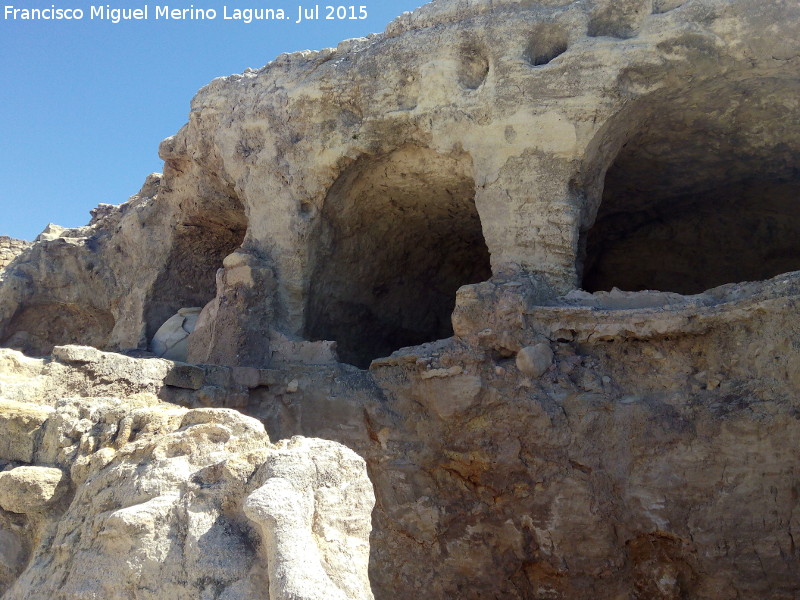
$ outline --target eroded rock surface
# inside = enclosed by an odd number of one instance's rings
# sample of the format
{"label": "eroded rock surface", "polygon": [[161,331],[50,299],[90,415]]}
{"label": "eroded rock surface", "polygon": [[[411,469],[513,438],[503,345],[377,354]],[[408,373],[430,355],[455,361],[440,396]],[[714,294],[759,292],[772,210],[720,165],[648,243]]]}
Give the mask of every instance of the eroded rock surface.
{"label": "eroded rock surface", "polygon": [[4,268],[9,264],[20,254],[31,245],[29,242],[18,240],[5,236],[0,236],[0,269]]}
{"label": "eroded rock surface", "polygon": [[[383,34],[344,42],[335,49],[283,55],[262,69],[215,80],[194,97],[190,122],[159,149],[166,165],[127,204],[99,207],[85,229],[49,229],[0,274],[0,343],[0,367],[0,453],[13,471],[31,466],[68,473],[68,491],[33,486],[40,510],[34,516],[0,511],[0,578],[12,599],[86,588],[101,596],[245,598],[369,597],[363,557],[376,598],[558,598],[563,600],[794,598],[800,594],[798,475],[800,460],[800,334],[796,317],[800,293],[797,200],[800,147],[800,6],[779,0],[657,0],[593,1],[437,0],[394,21]],[[148,357],[154,334],[179,308],[203,306],[180,362]],[[368,548],[364,523],[371,501],[355,454],[295,435],[336,441],[365,459],[376,496]],[[328,502],[351,507],[327,520],[311,510]],[[74,565],[90,557],[93,570],[84,582]],[[108,550],[133,557],[123,569]],[[99,510],[79,512],[76,499]]]}
{"label": "eroded rock surface", "polygon": [[299,598],[314,600],[373,600],[367,570],[369,559],[369,539],[374,498],[370,482],[363,474],[363,461],[352,452],[325,441],[294,438],[287,444],[283,444],[268,458],[254,479],[265,482],[248,496],[244,504],[244,513],[258,525],[265,542],[270,583],[269,600],[292,600]]}
{"label": "eroded rock surface", "polygon": [[[0,456],[0,587],[3,599],[164,598],[245,600],[268,597],[312,600],[321,596],[306,586],[305,571],[276,572],[270,555],[314,551],[319,557],[318,571],[335,568],[328,597],[358,600],[373,598],[367,575],[370,521],[374,498],[363,460],[348,449],[328,441],[297,438],[273,446],[260,422],[228,409],[186,409],[159,401],[153,394],[140,393],[124,398],[52,398],[50,406],[4,400],[0,430],[4,442]],[[244,507],[257,504],[264,488],[283,486],[298,490],[310,517],[291,520],[291,528],[264,528],[264,520],[285,507],[273,506],[252,513]],[[6,362],[3,375],[24,378],[31,376],[8,368]]]}
{"label": "eroded rock surface", "polygon": [[[369,548],[371,584],[377,598],[410,597],[424,593],[434,597],[678,598],[791,597],[800,589],[793,535],[797,528],[796,495],[800,431],[798,396],[800,361],[794,316],[800,295],[800,275],[794,273],[760,284],[731,285],[688,298],[667,294],[571,294],[556,305],[542,306],[519,292],[527,286],[482,284],[461,290],[483,300],[456,315],[460,337],[403,351],[373,364],[369,373],[341,364],[287,366],[279,370],[188,365],[156,359],[137,359],[75,347],[57,348],[52,361],[29,359],[12,350],[4,350],[3,389],[13,395],[25,378],[46,397],[69,381],[80,382],[105,373],[92,404],[103,403],[103,389],[126,389],[133,398],[139,394],[129,372],[160,373],[140,386],[172,402],[197,407],[227,401],[263,423],[273,439],[288,440],[299,434],[340,441],[366,459],[377,499]],[[307,518],[308,486],[322,476],[334,498],[342,488],[309,451],[297,463],[281,463],[292,445],[313,449],[315,442],[291,443],[263,464],[249,482],[260,490],[243,504],[265,539],[279,530],[306,544],[322,536],[339,549],[351,535],[323,535],[319,527],[298,536],[296,527]],[[348,588],[332,576],[341,570],[317,551],[301,553],[314,559],[297,568],[298,555],[276,546],[265,570],[304,574],[297,590],[325,589],[332,598]],[[53,406],[24,411],[10,399],[4,407],[9,435],[4,443],[31,457],[31,439],[45,439]],[[543,343],[551,350],[551,364],[535,377],[516,364],[525,347],[546,354]],[[367,553],[363,537],[358,538],[350,553]],[[355,504],[348,514],[366,514],[365,504]],[[335,455],[331,461],[347,465],[354,459]],[[278,476],[273,485],[262,486],[263,476]]]}
{"label": "eroded rock surface", "polygon": [[533,276],[539,295],[552,298],[582,286],[592,291],[653,289],[692,294],[729,282],[765,279],[800,267],[796,215],[798,139],[798,6],[781,0],[593,1],[437,0],[395,20],[383,34],[344,42],[334,49],[282,55],[262,69],[214,80],[194,97],[190,122],[160,147],[165,173],[149,177],[141,191],[120,207],[101,205],[85,229],[50,229],[8,270],[0,287],[0,342],[36,354],[48,354],[54,345],[76,343],[115,350],[146,349],[160,326],[183,307],[205,306],[197,332],[188,339],[188,358],[196,362],[259,367],[294,358],[298,348],[270,343],[277,335],[296,341],[335,340],[342,360],[363,367],[401,347],[451,336],[450,316],[459,286],[520,275]]}

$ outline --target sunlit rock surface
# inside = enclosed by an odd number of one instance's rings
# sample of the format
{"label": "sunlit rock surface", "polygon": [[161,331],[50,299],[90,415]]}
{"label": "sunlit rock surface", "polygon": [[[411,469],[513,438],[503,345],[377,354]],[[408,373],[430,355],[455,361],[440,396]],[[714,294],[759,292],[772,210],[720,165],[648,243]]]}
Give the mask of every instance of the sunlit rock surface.
{"label": "sunlit rock surface", "polygon": [[[50,228],[0,272],[0,344],[0,418],[0,481],[29,483],[0,493],[0,577],[8,598],[79,598],[80,589],[104,598],[307,598],[560,599],[564,600],[794,598],[800,595],[798,480],[800,457],[799,214],[795,206],[800,188],[800,6],[776,0],[653,0],[597,1],[437,0],[394,21],[383,34],[344,42],[336,49],[283,55],[262,69],[215,80],[196,95],[187,125],[160,146],[165,168],[124,205],[99,207],[86,228]],[[180,363],[153,357],[155,332],[184,307],[203,307],[187,337]],[[13,512],[25,498],[31,513]]]}

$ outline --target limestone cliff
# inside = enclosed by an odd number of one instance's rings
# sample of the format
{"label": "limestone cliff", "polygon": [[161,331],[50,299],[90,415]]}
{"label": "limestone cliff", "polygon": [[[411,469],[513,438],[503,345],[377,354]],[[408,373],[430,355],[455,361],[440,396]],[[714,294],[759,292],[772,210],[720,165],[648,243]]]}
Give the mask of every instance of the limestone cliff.
{"label": "limestone cliff", "polygon": [[[85,348],[58,348],[53,362],[37,361],[10,350],[0,352],[3,367],[0,382],[0,427],[3,433],[0,457],[0,590],[4,599],[163,598],[185,599],[210,598],[229,600],[311,598],[373,600],[367,575],[370,521],[374,498],[363,460],[337,443],[296,437],[272,445],[261,423],[229,409],[187,409],[161,402],[148,390],[170,370],[165,360],[147,364]],[[121,398],[103,396],[93,384],[94,397],[58,397],[58,385],[79,394],[80,386],[65,379],[82,377],[90,364],[89,380],[105,367],[107,383],[129,393]]]}
{"label": "limestone cliff", "polygon": [[[10,349],[0,354],[0,435],[1,483],[0,577],[10,599],[51,595],[64,580],[63,598],[81,598],[82,588],[109,598],[155,597],[276,598],[456,598],[671,599],[796,598],[800,593],[799,519],[800,409],[800,253],[797,203],[800,180],[800,5],[782,0],[436,0],[395,20],[384,33],[316,52],[283,55],[262,69],[215,80],[194,97],[188,125],[160,146],[165,168],[124,205],[99,207],[86,228],[47,231],[0,274],[0,341]],[[90,554],[115,578],[109,583],[73,567]],[[119,511],[123,535],[104,537],[104,523]],[[122,547],[133,557],[126,565],[111,558]]]}
{"label": "limestone cliff", "polygon": [[20,240],[13,239],[6,236],[0,236],[0,269],[4,269],[15,258],[24,250],[30,246],[30,243]]}

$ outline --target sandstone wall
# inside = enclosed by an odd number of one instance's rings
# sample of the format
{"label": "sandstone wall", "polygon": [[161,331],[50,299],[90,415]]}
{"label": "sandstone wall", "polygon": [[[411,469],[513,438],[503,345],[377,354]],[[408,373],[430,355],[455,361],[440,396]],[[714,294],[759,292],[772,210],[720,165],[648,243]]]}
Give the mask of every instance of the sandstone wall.
{"label": "sandstone wall", "polygon": [[[792,598],[800,589],[793,533],[798,527],[796,506],[800,356],[795,315],[800,295],[800,277],[794,272],[766,282],[725,286],[691,298],[665,293],[574,293],[557,305],[537,305],[523,281],[463,287],[455,320],[458,337],[403,350],[363,371],[343,364],[283,366],[279,369],[187,365],[158,359],[140,359],[75,347],[57,347],[52,360],[32,359],[6,349],[0,362],[0,398],[44,404],[70,392],[95,398],[154,394],[174,405],[232,407],[261,421],[274,441],[304,435],[339,441],[365,458],[376,497],[370,546],[370,581],[376,598],[472,598],[655,599]],[[133,577],[120,565],[120,578]],[[229,555],[225,540],[218,551]],[[121,414],[134,408],[122,403]]]}
{"label": "sandstone wall", "polygon": [[25,241],[13,239],[6,236],[0,236],[0,269],[4,268],[24,250],[30,246],[30,243]]}
{"label": "sandstone wall", "polygon": [[[74,552],[160,551],[158,568],[104,563],[120,586],[131,580],[153,598],[189,590],[245,598],[269,587],[271,597],[359,597],[346,558],[365,554],[364,527],[309,528],[309,485],[337,480],[333,471],[314,481],[308,459],[316,448],[301,444],[298,470],[266,462],[274,451],[259,427],[274,441],[306,436],[342,443],[364,459],[376,495],[368,552],[371,586],[376,598],[558,598],[563,600],[793,598],[800,594],[797,545],[800,337],[796,317],[800,287],[795,209],[800,151],[800,6],[778,0],[654,0],[594,1],[437,0],[394,21],[385,33],[340,44],[336,49],[283,55],[262,69],[215,80],[195,96],[188,124],[160,147],[165,169],[125,205],[101,208],[86,228],[48,231],[0,280],[0,343],[49,358],[0,351],[0,399],[16,403],[0,440],[14,481],[29,481],[28,467],[71,470],[75,493],[88,497],[102,482],[135,489],[141,468],[169,492],[129,513],[116,501],[92,504],[91,521],[67,516],[39,551],[23,543],[33,518],[4,507],[2,533],[16,551],[0,575],[17,597],[52,589],[52,573],[82,587]],[[204,306],[187,341],[189,365],[144,357],[152,333],[180,308]],[[43,420],[71,427],[63,461],[29,434]],[[116,464],[116,433],[143,405],[147,415]],[[275,484],[246,502],[242,486],[257,472]],[[273,536],[280,529],[304,544],[314,564],[297,570],[302,553]],[[144,534],[103,536],[99,524],[121,509],[120,528]],[[296,575],[297,587],[277,587],[271,570]],[[41,471],[37,490],[57,489],[57,473]],[[200,547],[234,562],[207,565]],[[176,532],[188,532],[182,551],[173,553]],[[201,420],[199,429],[174,426],[178,419]],[[326,548],[329,540],[346,542],[336,557]],[[262,555],[242,540],[261,540]],[[225,531],[199,525],[218,519]]]}
{"label": "sandstone wall", "polygon": [[[738,264],[751,265],[739,280],[765,278],[795,268],[792,221],[780,222],[795,192],[798,147],[797,8],[793,3],[716,0],[534,3],[438,0],[394,21],[384,34],[344,42],[334,49],[283,55],[260,70],[215,80],[195,96],[188,125],[160,146],[165,170],[120,210],[103,209],[88,228],[47,239],[0,288],[0,340],[41,354],[57,343],[83,342],[112,349],[145,348],[158,327],[181,308],[209,305],[190,355],[195,361],[263,366],[286,351],[265,342],[277,333],[295,339],[336,339],[348,361],[361,365],[404,345],[448,336],[456,288],[485,279],[533,274],[539,295],[553,297],[585,285],[591,289],[673,287],[669,291],[701,291],[735,278]],[[786,230],[775,247],[758,253],[742,233],[763,231],[761,246],[776,227]],[[380,335],[371,340],[352,335],[364,322]],[[759,206],[760,192],[771,185],[772,206]],[[692,247],[704,247],[704,263],[693,267]],[[672,276],[646,264],[677,263]],[[726,243],[705,243],[716,230]],[[61,320],[55,307],[67,307],[69,318]],[[751,220],[735,222],[745,212]]]}
{"label": "sandstone wall", "polygon": [[[333,442],[295,437],[273,445],[260,422],[229,409],[187,409],[159,401],[149,390],[161,367],[160,389],[166,361],[144,361],[103,354],[89,348],[61,348],[54,367],[11,351],[0,352],[0,432],[0,596],[9,599],[149,598],[250,600],[256,598],[373,600],[368,577],[370,518],[375,499],[362,458]],[[91,365],[88,372],[107,369],[106,379],[135,393],[121,398],[98,396],[99,388],[91,387],[94,397],[79,397],[80,387],[69,383],[70,376],[83,375],[78,365]],[[70,389],[71,398],[58,396],[57,387]],[[37,395],[39,384],[46,380],[49,392]],[[27,393],[15,396],[16,387],[27,388]]]}

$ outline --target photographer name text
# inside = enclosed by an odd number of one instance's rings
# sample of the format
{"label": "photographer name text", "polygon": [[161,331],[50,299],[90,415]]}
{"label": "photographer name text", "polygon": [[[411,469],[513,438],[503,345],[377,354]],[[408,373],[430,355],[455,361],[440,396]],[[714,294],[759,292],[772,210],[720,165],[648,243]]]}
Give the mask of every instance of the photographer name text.
{"label": "photographer name text", "polygon": [[115,24],[134,21],[209,21],[220,20],[241,22],[247,24],[260,21],[289,21],[295,23],[301,23],[307,21],[324,21],[363,20],[368,18],[367,5],[302,5],[292,8],[236,7],[225,5],[219,9],[211,8],[198,8],[191,4],[188,8],[175,8],[168,5],[151,5],[145,4],[138,8],[116,8],[109,5],[93,5],[86,8],[60,7],[54,4],[47,8],[22,8],[11,5],[4,5],[2,14],[5,21],[81,21],[86,20],[110,22]]}

